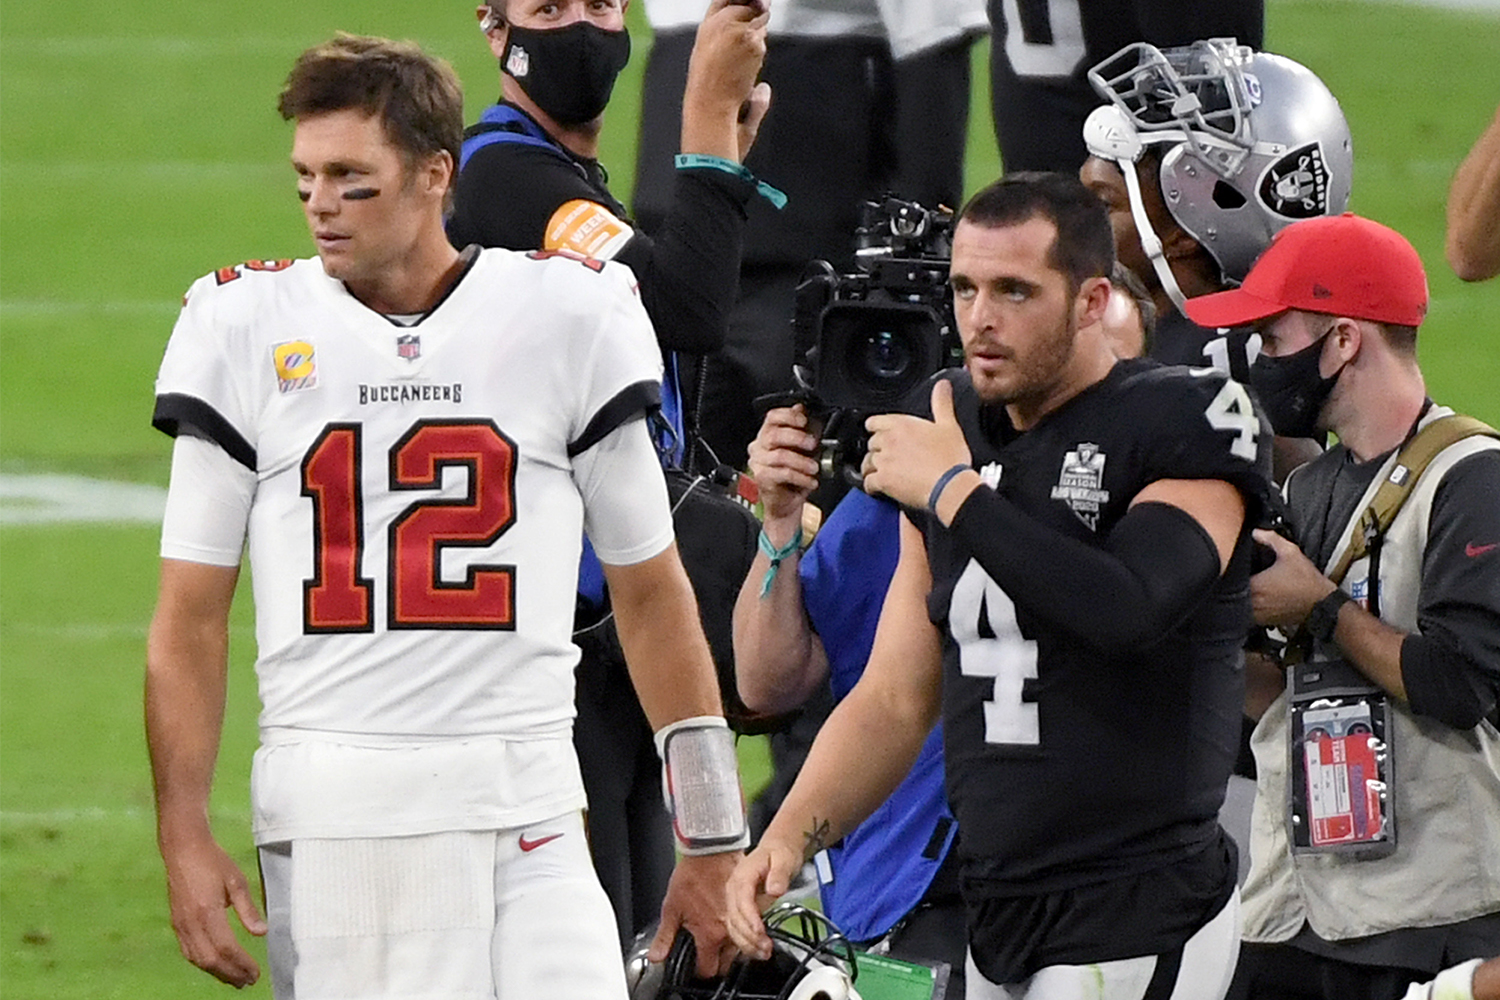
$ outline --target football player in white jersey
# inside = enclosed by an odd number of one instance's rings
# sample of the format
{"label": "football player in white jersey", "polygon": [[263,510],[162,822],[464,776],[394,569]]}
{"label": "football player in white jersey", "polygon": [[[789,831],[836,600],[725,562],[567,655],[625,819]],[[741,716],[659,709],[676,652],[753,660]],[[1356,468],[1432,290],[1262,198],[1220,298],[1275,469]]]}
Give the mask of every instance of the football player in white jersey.
{"label": "football player in white jersey", "polygon": [[[226,909],[267,942],[277,1000],[334,997],[512,998],[626,996],[614,920],[590,865],[583,822],[584,797],[570,738],[576,649],[570,639],[580,541],[585,525],[604,566],[631,674],[657,734],[683,859],[664,904],[658,958],[681,927],[694,933],[704,974],[727,967],[722,885],[746,839],[734,755],[688,581],[682,570],[646,417],[655,403],[662,362],[628,268],[577,258],[450,247],[441,225],[462,132],[461,92],[451,69],[409,44],[343,35],[300,56],[279,99],[282,116],[297,123],[291,158],[318,258],[251,262],[204,276],[190,290],[158,375],[155,425],[176,438],[162,549],[161,591],[148,642],[146,720],[173,924],[187,959],[235,987],[255,982],[261,970],[233,934]],[[261,919],[246,878],[213,838],[206,811],[224,710],[228,614],[247,537],[256,611],[261,740],[252,775],[253,832],[260,851],[268,919]]]}

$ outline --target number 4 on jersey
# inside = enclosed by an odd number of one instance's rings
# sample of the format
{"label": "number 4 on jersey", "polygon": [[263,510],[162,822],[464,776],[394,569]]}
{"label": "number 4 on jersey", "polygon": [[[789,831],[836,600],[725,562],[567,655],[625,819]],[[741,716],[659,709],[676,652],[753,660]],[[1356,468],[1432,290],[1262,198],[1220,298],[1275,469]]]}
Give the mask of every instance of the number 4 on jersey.
{"label": "number 4 on jersey", "polygon": [[993,698],[984,702],[985,734],[986,743],[1015,746],[1036,746],[1040,744],[1039,707],[1034,697],[1028,698],[1028,681],[1038,678],[1037,642],[1024,638],[1018,625],[1014,603],[972,558],[955,586],[950,605],[949,623],[959,650],[960,671],[963,675],[994,678]]}
{"label": "number 4 on jersey", "polygon": [[[1247,392],[1241,384],[1231,379],[1227,379],[1206,410],[1205,416],[1210,426],[1217,430],[1231,432],[1236,436],[1230,447],[1231,454],[1246,461],[1254,462],[1257,454],[1257,440],[1260,430],[1260,423]],[[1211,369],[1194,371],[1205,374],[1216,373]]]}

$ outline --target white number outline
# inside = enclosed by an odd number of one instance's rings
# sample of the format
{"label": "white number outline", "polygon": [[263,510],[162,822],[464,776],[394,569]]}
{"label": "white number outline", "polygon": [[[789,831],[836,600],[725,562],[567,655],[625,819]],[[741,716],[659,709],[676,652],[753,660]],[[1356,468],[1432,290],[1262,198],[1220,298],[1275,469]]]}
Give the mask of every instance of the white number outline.
{"label": "white number outline", "polygon": [[[1230,375],[1234,372],[1229,355],[1229,339],[1227,335],[1221,335],[1207,341],[1201,351],[1210,367]],[[1244,341],[1244,352],[1247,369],[1254,364],[1261,351],[1262,337],[1260,333],[1252,332]]]}
{"label": "white number outline", "polygon": [[[1038,678],[1037,642],[1024,638],[1017,622],[1014,602],[985,572],[976,560],[971,559],[954,587],[949,609],[950,628],[958,647],[960,672],[966,676],[993,678],[993,698],[984,701],[985,742],[1000,746],[1040,746],[1039,703],[1022,699],[1026,681]],[[981,634],[981,613],[984,612],[990,636]]]}
{"label": "white number outline", "polygon": [[1015,73],[1022,78],[1071,76],[1087,55],[1082,23],[1079,0],[1046,0],[1045,6],[1053,41],[1046,44],[1029,42],[1024,38],[1018,0],[1002,0],[1003,12],[1007,28],[1005,46],[1006,55]]}
{"label": "white number outline", "polygon": [[[1257,455],[1257,441],[1260,430],[1260,422],[1249,396],[1244,387],[1234,379],[1227,379],[1205,411],[1205,417],[1212,429],[1233,433],[1237,436],[1230,446],[1231,455],[1253,463]],[[1194,370],[1194,374],[1219,374],[1215,369]]]}

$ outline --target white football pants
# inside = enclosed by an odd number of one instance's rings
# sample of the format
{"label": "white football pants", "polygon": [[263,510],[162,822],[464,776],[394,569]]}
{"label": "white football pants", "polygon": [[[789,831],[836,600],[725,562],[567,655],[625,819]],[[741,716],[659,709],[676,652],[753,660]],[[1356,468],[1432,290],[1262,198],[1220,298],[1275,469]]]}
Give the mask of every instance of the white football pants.
{"label": "white football pants", "polygon": [[967,960],[966,1000],[1224,1000],[1238,957],[1240,933],[1240,897],[1237,889],[1219,913],[1184,943],[1175,972],[1170,967],[1173,956],[1151,955],[1083,965],[1064,965],[1043,967],[1024,982],[1006,985],[990,983],[977,968],[971,956]]}
{"label": "white football pants", "polygon": [[581,812],[574,812],[523,828],[370,839],[316,839],[264,846],[260,852],[269,921],[268,947],[275,1000],[534,1000],[539,997],[626,998],[626,987],[614,916],[592,868]]}

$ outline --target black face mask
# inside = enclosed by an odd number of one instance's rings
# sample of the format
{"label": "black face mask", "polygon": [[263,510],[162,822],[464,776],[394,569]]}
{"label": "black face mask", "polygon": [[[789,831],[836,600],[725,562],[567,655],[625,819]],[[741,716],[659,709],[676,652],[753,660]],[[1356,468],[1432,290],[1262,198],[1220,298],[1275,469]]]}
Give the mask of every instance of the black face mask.
{"label": "black face mask", "polygon": [[1248,380],[1276,434],[1288,437],[1313,437],[1317,432],[1316,421],[1342,371],[1342,365],[1331,377],[1323,378],[1318,368],[1323,347],[1330,330],[1309,346],[1290,355],[1276,357],[1260,354],[1250,369]]}
{"label": "black face mask", "polygon": [[513,77],[538,108],[562,125],[578,125],[592,120],[602,113],[608,101],[617,77],[628,61],[630,53],[630,39],[626,30],[608,31],[585,20],[561,28],[529,29],[511,25],[501,64],[502,70]]}

